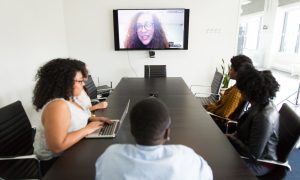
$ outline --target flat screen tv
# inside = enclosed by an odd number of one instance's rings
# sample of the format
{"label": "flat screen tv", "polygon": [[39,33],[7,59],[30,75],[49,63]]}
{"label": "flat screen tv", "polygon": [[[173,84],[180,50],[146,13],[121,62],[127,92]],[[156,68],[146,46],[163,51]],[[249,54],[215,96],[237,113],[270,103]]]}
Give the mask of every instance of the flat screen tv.
{"label": "flat screen tv", "polygon": [[177,8],[169,8],[167,9],[119,9],[113,10],[114,32],[115,50],[188,50],[188,41],[189,19],[189,9]]}

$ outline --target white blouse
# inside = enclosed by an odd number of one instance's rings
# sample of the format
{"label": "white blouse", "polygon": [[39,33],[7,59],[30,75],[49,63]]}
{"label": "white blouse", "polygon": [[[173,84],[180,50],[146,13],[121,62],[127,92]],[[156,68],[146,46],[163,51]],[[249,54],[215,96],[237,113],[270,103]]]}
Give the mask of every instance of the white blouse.
{"label": "white blouse", "polygon": [[[71,117],[70,122],[70,126],[68,130],[69,133],[80,129],[85,127],[87,124],[90,114],[76,106],[70,102],[62,98],[58,98],[60,99],[55,99],[47,103],[43,108],[43,110],[47,107],[50,102],[55,101],[64,101],[68,105],[70,112]],[[55,154],[49,150],[49,149],[46,143],[45,136],[45,132],[41,119],[38,123],[37,130],[35,138],[34,147],[34,151],[37,156],[40,160],[48,160],[56,156],[59,156],[59,154]]]}
{"label": "white blouse", "polygon": [[92,106],[90,97],[87,94],[84,90],[82,90],[80,95],[74,98],[75,102],[81,106],[82,106],[83,109],[88,110],[90,110],[88,109]]}

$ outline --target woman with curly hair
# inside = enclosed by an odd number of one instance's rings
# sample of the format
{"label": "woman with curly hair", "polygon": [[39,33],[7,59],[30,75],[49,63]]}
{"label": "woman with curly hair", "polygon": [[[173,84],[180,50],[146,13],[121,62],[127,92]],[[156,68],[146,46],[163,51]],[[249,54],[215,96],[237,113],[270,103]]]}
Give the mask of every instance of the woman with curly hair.
{"label": "woman with curly hair", "polygon": [[89,134],[102,127],[104,123],[110,123],[109,118],[99,117],[90,117],[90,113],[75,101],[75,97],[80,95],[85,84],[85,80],[88,74],[85,63],[74,59],[55,59],[48,62],[39,69],[35,77],[37,81],[33,93],[33,104],[37,111],[42,110],[41,120],[38,126],[34,145],[35,149],[35,153],[41,161],[41,166],[42,174],[45,174],[57,157],[64,151],[76,143]]}
{"label": "woman with curly hair", "polygon": [[133,18],[129,26],[129,27],[126,39],[124,45],[125,48],[132,48],[137,49],[141,48],[154,49],[162,49],[170,47],[165,34],[165,33],[159,20],[154,14],[151,14],[143,12],[138,12]]}
{"label": "woman with curly hair", "polygon": [[249,159],[245,160],[247,165],[256,176],[264,175],[268,173],[274,168],[272,165],[255,161],[258,159],[277,160],[276,150],[277,148],[278,140],[279,114],[275,106],[272,102],[272,99],[276,96],[276,92],[280,89],[278,83],[270,71],[260,71],[253,69],[247,69],[237,74],[236,84],[238,89],[240,90],[242,94],[251,104],[250,108],[238,121],[238,127],[236,133],[227,136],[228,138],[241,155],[249,157]]}
{"label": "woman with curly hair", "polygon": [[[205,106],[206,110],[212,113],[225,118],[236,119],[237,114],[235,114],[238,109],[245,103],[245,101],[235,83],[232,87],[228,88],[217,102],[209,104]],[[244,55],[236,55],[238,56],[233,56],[230,61],[231,65],[229,70],[229,74],[230,78],[231,79],[235,80],[237,75],[239,71],[243,66],[247,66],[250,68],[254,68],[253,65],[252,60],[248,57]],[[218,119],[215,120],[218,121]]]}

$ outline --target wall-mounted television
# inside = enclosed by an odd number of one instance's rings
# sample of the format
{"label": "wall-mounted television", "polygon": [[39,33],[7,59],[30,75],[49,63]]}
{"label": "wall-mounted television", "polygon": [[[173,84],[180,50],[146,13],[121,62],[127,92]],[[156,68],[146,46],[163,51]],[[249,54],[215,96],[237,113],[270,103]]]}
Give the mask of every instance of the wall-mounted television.
{"label": "wall-mounted television", "polygon": [[115,50],[188,50],[188,41],[189,19],[189,9],[177,8],[169,8],[167,9],[119,9],[113,10],[114,32]]}

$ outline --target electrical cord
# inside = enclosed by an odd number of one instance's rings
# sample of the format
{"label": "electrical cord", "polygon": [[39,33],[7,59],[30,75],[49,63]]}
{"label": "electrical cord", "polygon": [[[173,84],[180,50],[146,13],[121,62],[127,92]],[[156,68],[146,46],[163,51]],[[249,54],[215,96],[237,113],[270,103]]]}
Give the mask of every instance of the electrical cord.
{"label": "electrical cord", "polygon": [[138,77],[136,72],[133,67],[131,63],[128,50],[127,51],[127,56],[128,62],[130,67],[134,73],[136,77]]}

